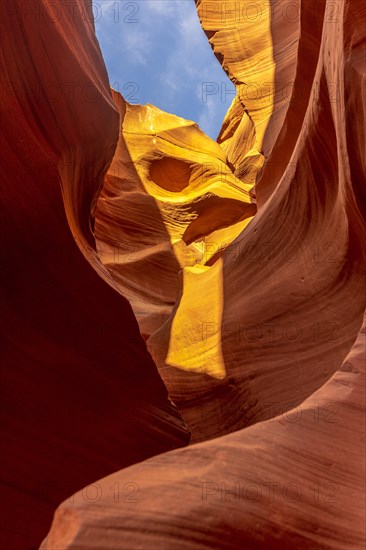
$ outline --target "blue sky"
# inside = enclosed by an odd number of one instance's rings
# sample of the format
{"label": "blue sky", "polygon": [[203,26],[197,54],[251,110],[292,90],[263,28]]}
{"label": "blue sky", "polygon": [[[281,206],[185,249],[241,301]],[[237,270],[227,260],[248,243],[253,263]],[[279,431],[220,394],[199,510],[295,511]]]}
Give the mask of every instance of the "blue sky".
{"label": "blue sky", "polygon": [[234,86],[227,77],[215,57],[199,23],[194,0],[139,0],[135,1],[113,0],[93,0],[96,31],[108,71],[112,87],[118,90],[131,103],[150,103],[166,111],[197,122],[208,135],[216,139],[224,116],[234,96]]}

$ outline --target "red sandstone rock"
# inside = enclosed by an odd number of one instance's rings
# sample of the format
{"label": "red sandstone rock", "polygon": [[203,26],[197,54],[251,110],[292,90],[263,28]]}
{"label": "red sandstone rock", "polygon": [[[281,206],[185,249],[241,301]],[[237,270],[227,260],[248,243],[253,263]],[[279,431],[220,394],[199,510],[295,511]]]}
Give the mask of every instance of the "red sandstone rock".
{"label": "red sandstone rock", "polygon": [[[224,296],[221,326],[221,347],[227,376],[221,380],[172,368],[167,359],[172,337],[173,316],[147,341],[172,398],[179,407],[192,432],[192,442],[221,435],[265,419],[269,402],[276,402],[283,411],[301,402],[327,380],[341,363],[357,335],[365,306],[365,236],[363,196],[365,187],[365,173],[360,148],[365,149],[365,137],[362,129],[365,118],[365,105],[360,106],[361,84],[365,77],[365,34],[361,27],[363,8],[356,2],[337,2],[337,16],[328,21],[335,3],[319,4],[315,13],[312,2],[301,2],[301,17],[296,32],[298,48],[288,50],[287,34],[282,35],[283,20],[277,15],[271,26],[274,60],[278,59],[279,91],[286,85],[284,63],[296,65],[295,85],[299,91],[285,111],[283,102],[277,103],[282,115],[276,115],[276,105],[263,131],[263,117],[269,115],[262,100],[257,107],[264,112],[259,119],[263,140],[269,143],[263,169],[258,173],[255,187],[258,214],[222,255]],[[256,33],[256,24],[244,29],[240,39],[243,52],[233,49],[229,37],[238,33],[231,24],[225,30],[220,15],[209,2],[209,11],[202,17],[203,2],[199,2],[201,18],[211,42],[220,52],[219,58],[236,83],[236,71],[246,54],[253,55],[252,66],[256,66],[255,50],[246,46],[245,31]],[[235,170],[240,175],[243,165],[240,155],[243,139],[240,125],[226,134]],[[216,327],[208,315],[198,339],[209,338]],[[351,114],[356,103],[359,110],[358,120]],[[210,25],[210,12],[217,16]],[[275,10],[281,3],[274,3]]]}
{"label": "red sandstone rock", "polygon": [[5,320],[2,349],[1,408],[2,419],[1,442],[2,510],[1,549],[36,548],[46,534],[55,507],[71,493],[101,476],[187,442],[187,432],[171,402],[143,341],[129,303],[100,279],[109,277],[95,254],[90,214],[117,143],[119,117],[108,88],[108,79],[94,32],[90,4],[28,1],[2,2],[1,127],[2,179],[1,188],[1,229],[2,241],[1,310]]}
{"label": "red sandstone rock", "polygon": [[[152,548],[162,550],[199,550],[207,548],[221,550],[245,549],[256,550],[291,550],[295,548],[310,550],[359,550],[365,543],[365,503],[364,499],[365,467],[363,452],[365,437],[364,402],[365,378],[365,323],[353,347],[341,367],[327,383],[299,406],[286,413],[232,434],[155,457],[100,480],[94,486],[76,494],[58,508],[50,534],[41,546],[42,550],[86,548],[90,549],[123,550]],[[268,409],[268,416],[275,414],[276,406]]]}
{"label": "red sandstone rock", "polygon": [[[365,162],[365,106],[361,90],[366,76],[364,7],[360,2],[341,1],[295,2],[300,18],[285,22],[282,2],[260,3],[265,16],[259,25],[226,26],[211,2],[197,2],[202,24],[218,58],[238,87],[238,95],[225,118],[218,140],[221,150],[217,157],[243,185],[251,185],[259,213],[195,274],[189,264],[178,281],[179,267],[164,231],[165,219],[137,178],[118,131],[119,119],[90,19],[90,7],[73,6],[74,15],[70,20],[67,3],[25,2],[4,3],[5,34],[1,145],[4,156],[4,244],[3,311],[7,315],[3,412],[5,423],[2,452],[6,527],[2,532],[4,548],[38,544],[58,502],[70,496],[58,509],[43,548],[152,549],[246,548],[356,550],[364,544],[364,421],[364,327],[357,337],[365,305]],[[134,225],[145,212],[135,207],[142,199],[156,230],[157,250],[167,262],[167,293],[161,283],[155,305],[152,292],[159,271],[144,273],[101,264],[94,249],[93,222],[102,247],[124,243],[126,219]],[[218,199],[202,206],[203,217],[185,226],[180,239],[196,254],[201,240],[221,230]],[[149,313],[148,344],[172,399],[176,403],[197,444],[180,451],[164,452],[187,443],[187,431],[171,402],[141,338],[130,306],[106,284],[129,296],[137,315]],[[166,151],[149,172],[157,186],[167,187],[166,174],[177,174],[177,192],[185,192],[187,169],[169,160]],[[239,93],[251,67],[257,68],[257,81],[275,83],[274,102],[265,90],[260,102],[243,100]],[[215,188],[230,228],[237,212],[225,200]],[[204,308],[220,297],[219,323]],[[130,195],[125,204],[123,184],[138,188],[136,204]],[[59,99],[46,100],[53,84],[64,90]],[[195,354],[205,340],[205,368]],[[191,302],[187,306],[187,271],[197,281],[188,288]],[[170,128],[168,144],[173,140],[182,121]],[[121,205],[112,209],[107,201],[114,193]],[[290,79],[289,102],[280,94]],[[148,263],[141,229],[142,264]],[[212,290],[218,273],[223,294]],[[186,326],[179,316],[182,308],[190,313]],[[125,101],[115,95],[122,118]],[[124,177],[113,179],[116,162]],[[71,97],[68,82],[77,83]],[[202,136],[207,148],[218,148]],[[85,262],[71,235],[91,265]]]}

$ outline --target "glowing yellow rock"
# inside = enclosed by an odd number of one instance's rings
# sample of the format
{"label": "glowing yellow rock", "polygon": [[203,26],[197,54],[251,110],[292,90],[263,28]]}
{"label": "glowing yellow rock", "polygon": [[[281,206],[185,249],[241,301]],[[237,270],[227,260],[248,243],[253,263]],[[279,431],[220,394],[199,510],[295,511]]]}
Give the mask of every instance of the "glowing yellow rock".
{"label": "glowing yellow rock", "polygon": [[[249,195],[251,186],[238,179],[227,164],[225,151],[215,142],[202,132],[196,124],[151,106],[129,105],[117,92],[113,92],[121,113],[121,133],[116,153],[106,179],[102,195],[98,203],[96,231],[101,258],[112,274],[118,288],[131,302],[143,333],[149,335],[162,325],[169,317],[176,301],[181,296],[172,327],[167,364],[183,369],[204,372],[216,377],[222,377],[225,372],[220,345],[220,326],[223,301],[221,263],[220,258],[224,250],[241,232],[257,210]],[[213,322],[218,329],[202,338],[202,323]],[[179,288],[179,273],[182,268],[183,290]],[[136,248],[131,252],[131,243],[135,238]]]}
{"label": "glowing yellow rock", "polygon": [[[209,0],[196,0],[197,10],[203,28],[218,59],[237,88],[237,93],[225,117],[218,140],[226,152],[229,164],[234,167],[236,176],[254,185],[258,173],[264,162],[271,152],[289,107],[296,70],[296,64],[290,62],[295,58],[298,44],[300,17],[300,0],[288,3],[259,0],[251,3],[246,0],[213,2]],[[221,91],[226,100],[227,94],[225,89]]]}
{"label": "glowing yellow rock", "polygon": [[179,305],[172,322],[170,343],[166,363],[172,366],[195,372],[208,374],[216,378],[223,378],[225,374],[225,368],[221,346],[221,325],[223,306],[223,291],[222,262],[221,258],[211,267],[200,265],[192,267],[185,267],[183,271],[183,291]]}

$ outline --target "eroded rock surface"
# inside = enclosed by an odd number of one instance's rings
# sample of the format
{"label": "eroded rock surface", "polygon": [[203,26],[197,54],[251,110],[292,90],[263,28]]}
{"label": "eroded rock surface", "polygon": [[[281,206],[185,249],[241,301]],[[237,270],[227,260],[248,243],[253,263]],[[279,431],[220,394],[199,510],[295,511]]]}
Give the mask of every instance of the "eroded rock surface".
{"label": "eroded rock surface", "polygon": [[[364,329],[359,333],[365,306],[365,103],[361,92],[366,77],[364,7],[360,2],[321,0],[288,2],[256,1],[256,17],[244,1],[234,2],[241,13],[231,12],[233,2],[197,1],[198,15],[215,53],[239,91],[225,118],[216,144],[194,124],[150,106],[130,105],[109,87],[91,19],[91,4],[71,6],[76,13],[69,18],[70,3],[18,2],[4,4],[5,49],[2,151],[5,157],[4,214],[4,310],[8,318],[6,328],[3,462],[6,478],[4,547],[39,540],[57,503],[70,496],[59,508],[43,548],[190,548],[359,549],[364,541],[363,500]],[[63,89],[70,79],[78,84],[71,95]],[[187,443],[190,430],[194,446],[166,453]],[[139,332],[138,325],[156,362],[161,378]],[[55,84],[62,96],[49,95]]]}
{"label": "eroded rock surface", "polygon": [[299,406],[282,415],[276,415],[276,405],[268,409],[268,416],[273,418],[232,434],[155,457],[98,481],[95,487],[89,489],[93,496],[97,494],[96,502],[89,503],[82,492],[76,494],[58,509],[51,531],[42,545],[42,550],[57,548],[82,548],[114,550],[154,548],[185,550],[218,549],[223,550],[256,549],[357,550],[365,545],[365,503],[364,499],[365,471],[362,446],[365,438],[364,404],[366,347],[364,324],[352,349],[340,368],[327,383]]}
{"label": "eroded rock surface", "polygon": [[[117,149],[105,180],[101,196],[98,201],[95,231],[101,259],[111,274],[120,292],[130,300],[143,334],[149,336],[168,319],[178,298],[179,288],[179,273],[208,271],[218,252],[216,243],[219,238],[228,245],[244,228],[257,210],[249,195],[251,186],[236,178],[226,161],[226,154],[219,145],[208,137],[193,123],[149,105],[129,105],[118,92],[112,92],[120,113],[120,133]],[[197,293],[193,282],[193,291]]]}
{"label": "eroded rock surface", "polygon": [[37,548],[47,532],[55,507],[71,493],[99,477],[155,454],[187,443],[189,435],[163,384],[139,331],[132,309],[126,299],[118,295],[101,277],[110,278],[95,253],[90,214],[117,144],[119,116],[109,90],[108,79],[94,31],[90,3],[34,1],[2,2],[1,127],[2,177],[1,188],[1,311],[5,322],[2,330],[1,373],[1,515],[3,522],[0,537],[1,549]]}
{"label": "eroded rock surface", "polygon": [[[171,395],[189,424],[194,441],[216,436],[264,419],[268,402],[280,403],[283,410],[299,403],[326,381],[339,366],[357,334],[365,306],[365,248],[362,198],[366,175],[358,148],[365,145],[362,125],[365,119],[364,106],[359,106],[359,122],[351,116],[352,107],[360,96],[364,72],[365,37],[360,28],[361,10],[359,3],[337,2],[337,16],[333,14],[334,3],[311,3],[303,1],[290,19],[284,3],[257,3],[262,9],[260,22],[244,20],[239,30],[230,17],[229,2],[224,25],[221,11],[226,2],[215,8],[211,2],[198,2],[198,9],[203,26],[216,53],[238,88],[238,94],[226,118],[219,139],[227,153],[227,160],[237,177],[246,172],[242,164],[263,153],[262,167],[255,164],[249,182],[255,184],[251,192],[256,199],[258,213],[240,234],[219,256],[220,265],[211,264],[221,278],[221,294],[218,285],[212,287],[210,270],[200,273],[195,284],[197,300],[191,300],[191,314],[178,324],[176,312],[147,341]],[[186,374],[187,353],[191,358],[202,344],[205,351],[205,364],[216,364],[219,355],[225,377],[213,379],[197,355],[194,374]],[[211,295],[222,302],[220,317],[206,310],[201,298],[207,288],[213,288]],[[244,74],[252,87],[255,82],[256,67],[258,89],[264,93],[257,101],[250,101],[249,91],[243,94]],[[244,145],[248,114],[251,120],[253,140]],[[182,362],[171,362],[171,352],[178,341]],[[184,276],[177,313],[185,296]],[[271,32],[269,37],[256,41],[257,33]],[[213,241],[219,250],[225,238]],[[352,90],[349,82],[353,78],[358,91]],[[263,84],[269,78],[272,94]],[[353,149],[353,135],[360,139]],[[242,115],[238,105],[239,97],[244,109]],[[203,374],[197,374],[201,365]]]}

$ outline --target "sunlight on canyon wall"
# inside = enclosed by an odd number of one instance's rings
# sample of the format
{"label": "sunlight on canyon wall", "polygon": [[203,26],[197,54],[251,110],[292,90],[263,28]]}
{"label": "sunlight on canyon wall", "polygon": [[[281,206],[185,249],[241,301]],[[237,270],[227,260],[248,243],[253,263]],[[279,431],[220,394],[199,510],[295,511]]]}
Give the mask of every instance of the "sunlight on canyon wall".
{"label": "sunlight on canyon wall", "polygon": [[215,143],[194,123],[149,105],[130,105],[110,84],[96,37],[90,3],[15,0],[2,6],[4,46],[1,148],[4,153],[4,178],[1,222],[4,230],[2,289],[5,324],[2,468],[4,472],[2,548],[24,547],[59,548],[194,550],[289,549],[357,550],[364,544],[364,442],[365,292],[365,104],[362,93],[366,71],[365,7],[361,2],[321,0],[235,2],[196,0],[198,17],[214,53],[237,90]]}

